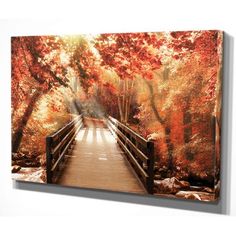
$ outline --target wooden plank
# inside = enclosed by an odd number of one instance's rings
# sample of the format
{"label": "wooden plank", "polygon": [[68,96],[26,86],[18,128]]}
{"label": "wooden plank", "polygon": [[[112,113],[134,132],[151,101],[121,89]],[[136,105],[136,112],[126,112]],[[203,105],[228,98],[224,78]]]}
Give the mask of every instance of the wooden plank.
{"label": "wooden plank", "polygon": [[76,155],[65,155],[66,158],[76,158]]}

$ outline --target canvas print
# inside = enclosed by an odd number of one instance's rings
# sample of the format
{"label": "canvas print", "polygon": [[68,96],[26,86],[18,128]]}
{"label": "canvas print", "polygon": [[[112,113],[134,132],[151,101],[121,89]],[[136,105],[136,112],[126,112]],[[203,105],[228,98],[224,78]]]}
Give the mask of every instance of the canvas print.
{"label": "canvas print", "polygon": [[12,177],[17,180],[83,188],[96,189],[120,192],[204,201],[215,201],[219,198],[220,184],[220,158],[222,75],[223,32],[215,30],[198,31],[120,33],[76,35],[38,36],[11,37],[12,77],[11,84],[12,98]]}

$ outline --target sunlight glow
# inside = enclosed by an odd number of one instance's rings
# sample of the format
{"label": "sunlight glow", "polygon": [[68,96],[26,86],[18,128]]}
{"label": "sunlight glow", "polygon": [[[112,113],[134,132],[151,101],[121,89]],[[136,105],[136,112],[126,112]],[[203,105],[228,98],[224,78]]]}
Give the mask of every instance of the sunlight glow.
{"label": "sunlight glow", "polygon": [[87,143],[92,143],[96,140],[95,139],[93,135],[93,128],[89,128],[88,130],[88,134],[86,140]]}
{"label": "sunlight glow", "polygon": [[86,131],[86,129],[83,129],[79,131],[75,139],[75,140],[80,142],[81,140],[82,142],[82,139]]}
{"label": "sunlight glow", "polygon": [[68,65],[70,61],[70,58],[68,54],[66,54],[63,50],[60,55],[60,60],[63,66],[64,65]]}
{"label": "sunlight glow", "polygon": [[102,133],[101,129],[97,128],[96,131],[96,136],[97,140],[96,138],[97,143],[101,143],[104,142],[102,137]]}

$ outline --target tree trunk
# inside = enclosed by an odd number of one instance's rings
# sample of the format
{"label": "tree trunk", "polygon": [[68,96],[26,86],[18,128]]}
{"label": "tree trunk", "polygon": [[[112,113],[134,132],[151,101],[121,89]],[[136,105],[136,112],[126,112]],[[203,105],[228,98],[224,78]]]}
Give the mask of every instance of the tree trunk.
{"label": "tree trunk", "polygon": [[130,85],[129,88],[127,100],[127,112],[126,110],[127,114],[127,122],[128,122],[130,114],[131,99],[134,85],[134,80],[132,80]]}
{"label": "tree trunk", "polygon": [[123,109],[124,113],[124,119],[123,123],[125,123],[126,125],[127,121],[127,107],[128,103],[127,105],[128,98],[127,100],[128,96],[127,92],[128,90],[128,82],[126,78],[124,81],[125,86],[124,84],[124,92],[123,90],[124,96],[124,111]]}
{"label": "tree trunk", "polygon": [[167,122],[163,119],[161,117],[156,107],[155,102],[155,98],[153,88],[151,84],[148,81],[144,80],[146,83],[149,89],[150,95],[150,104],[154,114],[156,118],[164,128],[165,136],[165,142],[167,147],[168,165],[168,169],[172,170],[173,168],[173,143],[171,142],[170,135],[171,131],[170,127],[166,124]]}
{"label": "tree trunk", "polygon": [[[192,123],[192,117],[191,113],[189,109],[190,109],[190,99],[188,96],[185,100],[186,103],[184,113],[183,111],[183,116],[184,134],[184,141],[185,145],[188,145],[191,140],[192,132],[191,121]],[[189,150],[188,146],[185,152],[185,155],[187,160],[193,160],[194,156],[190,149]]]}
{"label": "tree trunk", "polygon": [[119,93],[121,94],[118,94],[118,105],[120,117],[120,121],[123,122],[124,117],[123,112],[122,103],[123,105],[122,94],[123,91],[121,79],[119,79]]}
{"label": "tree trunk", "polygon": [[130,81],[129,79],[125,79],[121,80],[120,78],[119,85],[119,92],[120,94],[118,96],[118,104],[120,117],[120,121],[123,123],[127,124],[129,119],[130,108],[131,102],[131,94],[133,89],[134,83],[134,81]]}
{"label": "tree trunk", "polygon": [[125,116],[124,123],[126,123],[127,125],[129,118],[130,103],[131,91],[132,83],[130,83],[130,82],[127,78],[126,83],[126,85],[125,98],[126,96],[125,101]]}
{"label": "tree trunk", "polygon": [[120,117],[120,121],[122,122],[124,118],[123,117],[122,104],[121,100],[121,96],[119,94],[118,97],[118,105]]}
{"label": "tree trunk", "polygon": [[122,80],[123,85],[122,92],[122,106],[123,120],[120,122],[124,122],[125,114],[125,98],[126,94],[125,93],[126,89],[126,85],[125,80]]}
{"label": "tree trunk", "polygon": [[128,109],[129,103],[128,105],[129,97],[128,91],[129,89],[129,85],[127,79],[123,79],[125,80],[120,80],[119,85],[120,91],[120,95],[118,95],[118,102],[120,117],[121,122],[123,123],[127,123],[128,119]]}
{"label": "tree trunk", "polygon": [[34,109],[34,107],[36,103],[39,99],[40,98],[42,93],[40,91],[36,91],[31,98],[31,100],[28,105],[26,109],[20,122],[19,123],[17,131],[14,134],[12,140],[12,151],[13,153],[17,152],[20,146],[22,140],[24,128],[25,128]]}

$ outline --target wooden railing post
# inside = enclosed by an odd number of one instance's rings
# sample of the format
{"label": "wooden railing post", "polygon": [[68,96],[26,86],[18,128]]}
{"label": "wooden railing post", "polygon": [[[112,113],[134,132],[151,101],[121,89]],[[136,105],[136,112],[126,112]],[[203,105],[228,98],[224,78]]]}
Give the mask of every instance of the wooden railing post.
{"label": "wooden railing post", "polygon": [[147,172],[148,176],[146,186],[147,184],[147,189],[148,193],[153,194],[154,178],[154,142],[149,141],[147,144],[147,149],[148,153],[147,154],[148,158],[147,165]]}
{"label": "wooden railing post", "polygon": [[49,137],[46,137],[46,171],[47,179],[47,183],[52,183],[52,170],[51,172],[52,164],[52,158],[51,149],[52,143],[52,139],[49,135]]}

